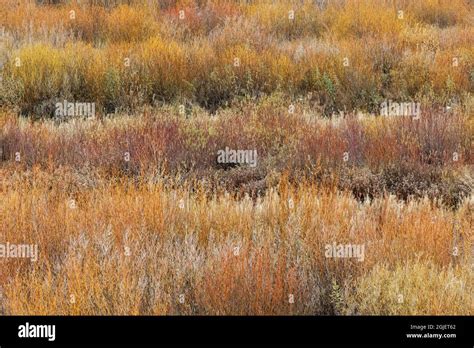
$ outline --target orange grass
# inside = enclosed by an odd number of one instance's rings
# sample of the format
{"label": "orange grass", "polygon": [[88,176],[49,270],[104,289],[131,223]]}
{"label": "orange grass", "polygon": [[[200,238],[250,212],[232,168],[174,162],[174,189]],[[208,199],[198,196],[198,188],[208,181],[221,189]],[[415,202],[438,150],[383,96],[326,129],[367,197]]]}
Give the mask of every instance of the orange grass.
{"label": "orange grass", "polygon": [[[102,181],[95,189],[83,189],[74,193],[61,187],[60,182],[67,180],[67,172],[50,175],[37,169],[7,177],[4,170],[0,205],[1,241],[38,244],[40,252],[37,263],[23,260],[2,260],[1,287],[3,294],[0,307],[5,314],[322,314],[338,313],[401,314],[408,310],[410,314],[472,314],[470,273],[473,205],[467,201],[455,212],[435,207],[427,200],[404,203],[389,196],[360,204],[348,195],[319,189],[309,184],[292,187],[282,183],[258,201],[247,199],[237,200],[226,194],[208,197],[203,190],[191,194],[186,184],[179,189],[167,189],[162,182],[151,183],[149,177],[142,177],[138,186],[125,181],[116,182]],[[365,258],[362,263],[352,259],[325,258],[325,245],[334,243],[365,244]],[[408,299],[419,299],[418,305],[409,308],[397,302],[399,292]],[[447,284],[447,280],[464,281],[463,291],[456,284]],[[334,303],[335,291],[341,291],[342,302]],[[443,277],[433,281],[433,273],[442,272]],[[375,288],[379,282],[382,289],[379,294]],[[454,245],[460,251],[453,257]],[[75,199],[74,209],[70,205],[70,199]],[[295,303],[288,302],[291,294]],[[440,304],[441,296],[447,302]],[[183,304],[178,300],[184,295]]]}

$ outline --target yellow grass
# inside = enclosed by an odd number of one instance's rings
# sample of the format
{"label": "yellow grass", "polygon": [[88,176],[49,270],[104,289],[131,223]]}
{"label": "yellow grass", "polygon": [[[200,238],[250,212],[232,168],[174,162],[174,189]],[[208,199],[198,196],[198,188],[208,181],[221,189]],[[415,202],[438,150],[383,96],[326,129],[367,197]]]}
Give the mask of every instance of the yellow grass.
{"label": "yellow grass", "polygon": [[[40,6],[31,1],[8,1],[0,12],[0,29],[5,31],[0,57],[6,67],[1,74],[5,82],[6,103],[18,106],[26,113],[31,113],[34,104],[64,97],[93,100],[108,111],[156,102],[187,99],[209,108],[221,106],[235,98],[283,91],[290,97],[311,92],[327,111],[362,109],[371,111],[384,98],[411,100],[427,100],[432,103],[465,103],[472,91],[473,47],[472,22],[474,15],[466,0],[440,1],[429,0],[400,2],[375,0],[353,1],[329,1],[326,6],[315,5],[313,1],[258,1],[247,4],[235,1],[202,4],[192,1],[164,4],[115,2],[110,5],[68,2],[55,6]],[[50,83],[43,82],[45,71],[53,77]],[[22,67],[15,66],[17,57],[23,60]],[[82,68],[76,61],[87,62],[87,68]],[[240,61],[240,67],[233,66],[236,59]],[[344,59],[348,59],[348,66],[343,65]],[[84,81],[85,88],[77,80]]]}

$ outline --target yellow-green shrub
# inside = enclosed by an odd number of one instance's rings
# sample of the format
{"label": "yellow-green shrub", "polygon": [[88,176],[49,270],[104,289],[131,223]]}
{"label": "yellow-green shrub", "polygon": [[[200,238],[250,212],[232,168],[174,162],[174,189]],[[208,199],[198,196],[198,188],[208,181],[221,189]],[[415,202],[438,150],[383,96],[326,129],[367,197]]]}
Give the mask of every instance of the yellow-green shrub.
{"label": "yellow-green shrub", "polygon": [[187,80],[188,63],[185,49],[177,42],[169,40],[163,40],[157,37],[154,37],[144,42],[139,48],[138,56],[143,82],[143,86],[150,98],[157,100],[168,100],[186,91],[189,87]]}
{"label": "yellow-green shrub", "polygon": [[451,26],[457,24],[463,24],[469,20],[469,1],[459,0],[448,1],[430,0],[425,0],[421,1],[411,1],[407,9],[413,16],[417,20],[425,23],[442,27]]}
{"label": "yellow-green shrub", "polygon": [[404,21],[398,18],[398,14],[395,8],[387,5],[380,1],[374,0],[366,0],[364,1],[346,1],[342,7],[336,5],[331,5],[325,13],[325,17],[329,24],[332,32],[339,38],[346,37],[362,37],[368,35],[373,35],[379,37],[387,36],[392,37],[396,37],[401,31],[404,25]]}
{"label": "yellow-green shrub", "polygon": [[311,1],[294,1],[280,2],[258,1],[244,8],[245,14],[251,18],[255,19],[263,29],[267,33],[275,34],[281,37],[291,39],[309,35],[319,35],[323,30],[322,15],[318,7]]}
{"label": "yellow-green shrub", "polygon": [[16,92],[19,97],[19,106],[26,112],[31,111],[38,104],[46,100],[59,96],[69,90],[65,80],[66,72],[66,66],[64,60],[64,52],[53,48],[50,45],[38,44],[22,48],[12,55],[7,67],[7,75],[11,75],[16,82],[15,87],[19,89]]}
{"label": "yellow-green shrub", "polygon": [[443,269],[431,263],[414,261],[404,264],[399,264],[394,268],[382,265],[377,265],[367,275],[356,280],[355,285],[355,291],[347,293],[345,301],[347,314],[355,312],[364,315],[471,315],[473,308],[473,300],[472,277],[468,267],[451,267]]}
{"label": "yellow-green shrub", "polygon": [[106,18],[106,29],[105,34],[107,39],[113,42],[121,41],[125,41],[129,42],[146,40],[156,32],[156,24],[148,12],[138,7],[131,7],[127,5],[122,5],[112,10],[113,11]]}

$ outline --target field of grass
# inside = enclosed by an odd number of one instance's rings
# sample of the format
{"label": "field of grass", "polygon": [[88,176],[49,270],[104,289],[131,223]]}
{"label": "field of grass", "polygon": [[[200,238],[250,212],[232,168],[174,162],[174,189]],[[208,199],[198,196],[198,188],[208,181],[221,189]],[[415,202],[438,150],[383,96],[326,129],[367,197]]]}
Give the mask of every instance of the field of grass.
{"label": "field of grass", "polygon": [[[1,312],[20,314],[423,314],[472,314],[471,248],[474,202],[466,202],[455,212],[432,205],[428,199],[404,203],[391,196],[360,203],[348,194],[318,188],[306,182],[293,188],[283,181],[263,197],[253,201],[249,198],[237,200],[228,194],[208,196],[202,187],[191,194],[188,184],[174,190],[152,177],[141,177],[138,183],[121,180],[114,182],[97,180],[95,188],[84,188],[77,182],[75,194],[63,188],[74,180],[69,172],[46,174],[39,170],[18,174],[3,191],[0,209],[2,213],[2,237],[13,242],[38,243],[42,248],[36,264],[12,259],[2,266],[0,277],[4,298]],[[364,259],[338,259],[325,257],[325,244],[365,243]]]}
{"label": "field of grass", "polygon": [[[113,0],[3,0],[0,15],[0,314],[89,314],[136,315],[197,314],[434,315],[473,315],[474,159],[472,154],[474,133],[474,4],[473,0],[243,1],[164,0],[155,1]],[[256,155],[254,164],[219,160],[219,152],[225,149],[251,151]],[[37,245],[37,260],[2,254],[2,245]],[[58,110],[58,103],[94,104],[93,115],[66,115]],[[394,103],[410,105],[406,115],[384,115],[384,105]]]}

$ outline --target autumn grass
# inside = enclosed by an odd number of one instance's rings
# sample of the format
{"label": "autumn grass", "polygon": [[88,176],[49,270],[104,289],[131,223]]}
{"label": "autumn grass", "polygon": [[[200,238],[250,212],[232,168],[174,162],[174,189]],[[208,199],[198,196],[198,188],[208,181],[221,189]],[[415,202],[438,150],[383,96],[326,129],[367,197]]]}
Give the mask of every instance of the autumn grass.
{"label": "autumn grass", "polygon": [[[41,253],[37,263],[21,260],[2,260],[2,311],[6,314],[352,314],[472,314],[471,282],[472,202],[467,201],[455,212],[434,206],[427,200],[402,203],[391,195],[362,204],[346,194],[320,189],[308,183],[293,188],[282,180],[277,188],[255,202],[250,199],[237,200],[228,194],[207,196],[204,189],[192,192],[186,184],[177,189],[168,189],[164,183],[143,178],[138,185],[123,181],[116,182],[102,181],[98,187],[73,193],[61,187],[67,173],[52,176],[37,169],[3,178],[0,204],[2,240],[38,244]],[[325,258],[325,245],[334,243],[365,244],[365,261]],[[399,294],[404,295],[405,303],[398,303]],[[289,295],[294,295],[294,303],[289,302]],[[184,293],[184,304],[178,300]]]}
{"label": "autumn grass", "polygon": [[[39,261],[0,257],[0,314],[11,315],[198,315],[473,315],[472,293],[473,169],[472,146],[474,99],[474,17],[472,0],[251,1],[137,0],[3,0],[0,15],[0,243],[38,244]],[[227,148],[258,151],[257,167],[217,163],[217,151]],[[55,103],[65,101],[97,104],[95,117],[64,119],[55,114]],[[421,117],[381,115],[381,104],[387,101],[420,103]],[[327,257],[326,246],[334,243],[364,245],[364,259]]]}
{"label": "autumn grass", "polygon": [[[427,196],[454,208],[472,191],[473,183],[470,135],[473,131],[472,119],[461,110],[423,109],[419,121],[409,117],[389,117],[369,115],[349,115],[325,119],[312,109],[308,101],[295,101],[294,112],[290,113],[283,98],[276,96],[258,102],[250,101],[236,105],[212,116],[204,109],[182,110],[178,104],[155,109],[143,109],[140,114],[88,120],[73,119],[68,122],[47,121],[35,122],[5,111],[0,118],[3,127],[0,135],[1,163],[12,170],[23,170],[36,167],[52,172],[60,165],[93,178],[96,170],[109,177],[137,177],[143,174],[155,173],[172,177],[179,176],[188,181],[205,179],[213,191],[225,190],[253,196],[260,195],[275,184],[275,178],[285,173],[293,183],[305,177],[323,186],[334,186],[353,193],[359,200],[370,199],[388,192],[402,199]],[[225,148],[257,150],[257,167],[224,165],[217,163],[217,152]]]}
{"label": "autumn grass", "polygon": [[238,99],[282,92],[290,99],[312,94],[314,101],[323,108],[325,115],[340,111],[364,110],[373,112],[386,99],[435,103],[443,105],[464,105],[473,93],[473,46],[472,9],[468,0],[442,1],[389,1],[365,0],[324,2],[302,1],[271,2],[258,1],[247,4],[235,1],[201,3],[192,1],[162,2],[123,4],[119,1],[108,4],[94,3],[57,2],[53,5],[38,5],[31,1],[9,1],[0,12],[0,25],[4,30],[0,52],[3,83],[0,103],[19,107],[23,114],[47,117],[52,115],[50,108],[56,101],[65,99],[97,102],[99,112],[133,111],[139,106],[174,101],[184,104],[191,103],[214,111]]}

